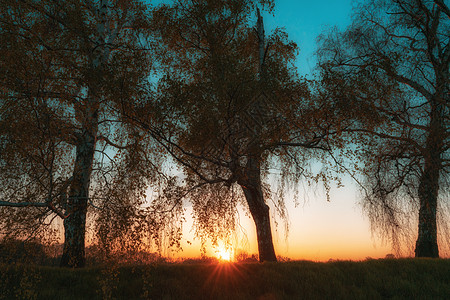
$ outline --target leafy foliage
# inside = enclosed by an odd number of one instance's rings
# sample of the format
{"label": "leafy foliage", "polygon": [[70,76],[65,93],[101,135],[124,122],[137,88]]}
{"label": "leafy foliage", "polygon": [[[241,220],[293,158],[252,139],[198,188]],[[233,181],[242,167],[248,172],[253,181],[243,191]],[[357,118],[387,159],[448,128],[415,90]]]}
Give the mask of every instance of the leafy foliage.
{"label": "leafy foliage", "polygon": [[450,56],[449,15],[447,5],[441,1],[370,1],[357,7],[352,25],[344,32],[335,31],[323,37],[319,53],[323,82],[329,97],[336,102],[336,118],[343,120],[343,128],[349,138],[358,145],[354,155],[357,160],[363,159],[364,166],[356,162],[357,170],[365,175],[363,186],[365,194],[364,206],[375,229],[391,240],[395,246],[399,246],[402,230],[410,227],[412,217],[419,215],[419,235],[416,247],[416,255],[437,256],[436,231],[436,212],[440,221],[442,237],[448,237],[445,216],[448,207],[449,115],[449,72]]}
{"label": "leafy foliage", "polygon": [[21,237],[41,231],[57,217],[65,221],[67,251],[73,243],[78,243],[80,248],[70,255],[83,255],[85,223],[87,210],[94,209],[90,219],[102,220],[103,215],[113,216],[127,210],[137,210],[142,203],[145,189],[161,177],[157,161],[161,153],[123,118],[123,113],[148,93],[148,76],[151,69],[152,54],[143,44],[149,35],[144,30],[149,28],[145,5],[139,1],[67,1],[59,3],[54,1],[2,1],[0,52],[5,58],[1,63],[1,153],[1,222],[6,234]]}

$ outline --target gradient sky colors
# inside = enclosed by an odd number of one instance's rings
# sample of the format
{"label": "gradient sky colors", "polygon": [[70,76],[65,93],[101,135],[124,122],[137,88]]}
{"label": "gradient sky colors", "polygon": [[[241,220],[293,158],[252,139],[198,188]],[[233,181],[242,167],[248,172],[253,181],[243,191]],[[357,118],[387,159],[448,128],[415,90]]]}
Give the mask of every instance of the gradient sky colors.
{"label": "gradient sky colors", "polygon": [[[368,257],[381,258],[392,252],[391,247],[372,235],[369,222],[364,216],[358,203],[359,193],[356,187],[349,178],[344,178],[345,188],[331,188],[331,202],[327,201],[324,193],[321,189],[306,191],[300,198],[300,202],[297,206],[291,201],[287,200],[287,207],[289,215],[289,233],[286,238],[283,223],[273,228],[275,249],[277,254],[292,259],[303,259],[317,261],[327,261],[331,259],[341,259],[362,260]],[[241,212],[240,219],[243,232],[238,233],[233,251],[243,250],[249,253],[257,253],[256,233],[253,221]],[[191,220],[188,216],[184,229],[184,237],[182,241],[183,252],[175,253],[174,257],[196,257],[200,255],[200,241],[194,238],[191,228]],[[220,249],[208,247],[207,255],[215,256]],[[187,207],[187,216],[192,212]]]}
{"label": "gradient sky colors", "polygon": [[[326,261],[330,259],[347,259],[360,260],[369,257],[377,258],[385,256],[392,251],[389,245],[382,244],[380,240],[372,237],[368,220],[364,216],[358,203],[359,192],[356,187],[348,177],[344,181],[345,187],[339,189],[333,188],[331,192],[331,201],[327,203],[325,194],[319,189],[315,191],[305,191],[297,207],[289,200],[287,204],[290,224],[287,239],[282,225],[273,228],[274,240],[277,255],[285,256],[294,259],[304,259],[318,261]],[[350,23],[352,0],[299,1],[285,0],[276,0],[274,16],[267,13],[263,13],[266,35],[277,27],[284,27],[290,38],[298,44],[300,51],[296,64],[300,75],[308,77],[312,75],[316,62],[314,55],[316,48],[316,39],[320,33],[335,26],[342,29]],[[240,233],[236,239],[235,251],[242,249],[250,253],[257,253],[256,236],[254,224],[250,218],[241,213],[240,219],[242,227],[247,238],[243,238],[244,234]],[[184,227],[184,237],[182,241],[183,251],[174,255],[183,257],[200,256],[200,242],[194,238],[191,230],[190,209],[187,208],[187,222]],[[220,250],[216,248],[208,248],[207,255],[216,256]]]}
{"label": "gradient sky colors", "polygon": [[[361,195],[356,185],[349,176],[342,175],[344,187],[340,188],[332,187],[329,202],[320,187],[315,190],[304,191],[300,198],[300,202],[297,206],[291,201],[287,201],[290,228],[289,235],[284,234],[283,224],[273,228],[274,242],[277,255],[288,257],[292,259],[303,259],[317,261],[327,261],[331,259],[341,259],[362,260],[368,257],[377,258],[383,258],[388,254],[393,253],[390,245],[371,233],[370,225],[359,204]],[[309,78],[313,77],[316,60],[314,55],[317,45],[317,39],[320,34],[336,26],[340,29],[344,29],[351,23],[352,7],[357,3],[351,0],[321,0],[317,1],[297,0],[275,0],[275,6],[274,17],[264,11],[263,15],[266,33],[269,34],[275,27],[284,27],[290,39],[296,42],[300,49],[296,64],[300,75]],[[254,224],[250,218],[241,213],[240,217],[242,230],[237,236],[232,250],[236,251],[243,250],[249,253],[257,253],[256,236]],[[175,257],[200,257],[200,241],[194,237],[191,227],[193,221],[190,217],[191,211],[188,206],[186,213],[187,222],[184,226],[183,238],[181,244],[184,251],[174,254]],[[404,248],[402,255],[411,257],[414,253],[414,241],[410,240]],[[207,256],[219,256],[221,249],[208,247]],[[450,256],[448,252],[441,251],[441,257]],[[416,229],[414,222],[410,225],[412,230]],[[172,1],[164,0],[164,4]],[[256,15],[253,22],[256,23]]]}

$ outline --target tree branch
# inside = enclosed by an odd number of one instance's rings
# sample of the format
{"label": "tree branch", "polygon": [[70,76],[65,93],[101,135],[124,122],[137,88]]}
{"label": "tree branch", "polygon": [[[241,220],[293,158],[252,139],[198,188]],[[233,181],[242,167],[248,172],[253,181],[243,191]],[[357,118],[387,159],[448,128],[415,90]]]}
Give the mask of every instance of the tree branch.
{"label": "tree branch", "polygon": [[443,0],[434,0],[434,1],[439,7],[447,16],[450,20],[450,11],[449,7],[445,4]]}

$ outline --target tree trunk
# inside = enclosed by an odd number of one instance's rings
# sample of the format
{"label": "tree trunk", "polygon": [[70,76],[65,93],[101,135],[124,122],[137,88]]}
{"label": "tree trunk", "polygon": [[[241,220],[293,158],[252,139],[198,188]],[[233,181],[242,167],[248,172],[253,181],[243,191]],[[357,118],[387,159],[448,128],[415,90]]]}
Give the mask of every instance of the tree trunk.
{"label": "tree trunk", "polygon": [[95,149],[98,124],[97,111],[95,107],[92,109],[88,109],[86,121],[83,132],[79,139],[79,142],[76,148],[76,156],[73,174],[73,180],[70,187],[69,196],[66,211],[67,218],[64,221],[65,238],[63,253],[60,264],[61,267],[73,267],[77,268],[85,266],[85,238],[86,218],[89,195],[89,188]]}
{"label": "tree trunk", "polygon": [[437,238],[436,209],[437,211],[437,190],[434,186],[431,176],[424,174],[422,177],[419,187],[419,198],[420,204],[419,213],[418,238],[416,242],[415,257],[439,257]]}
{"label": "tree trunk", "polygon": [[420,204],[419,213],[418,236],[415,252],[415,257],[439,257],[437,238],[437,224],[436,220],[437,206],[437,202],[439,187],[439,177],[442,166],[441,156],[443,144],[444,131],[442,129],[442,109],[440,103],[432,107],[431,115],[430,130],[427,138],[424,159],[425,157],[425,165],[420,180],[418,193]]}
{"label": "tree trunk", "polygon": [[261,185],[259,161],[254,158],[249,158],[245,169],[238,183],[243,190],[245,196],[256,227],[259,258],[259,262],[268,261],[277,261],[274,249],[272,237],[269,211],[269,207],[265,203]]}
{"label": "tree trunk", "polygon": [[[257,238],[259,257],[259,262],[268,261],[277,261],[274,249],[271,229],[269,209],[264,200],[261,184],[261,176],[260,163],[259,159],[262,155],[257,151],[247,151],[247,153],[253,153],[248,156],[246,165],[239,170],[238,183],[242,188],[255,224],[257,234]],[[261,135],[261,124],[264,124],[264,121],[261,117],[262,113],[256,114],[255,112],[249,111],[253,118],[244,127],[247,129],[252,126],[249,136],[252,141],[246,150],[257,149],[259,146],[259,139]],[[257,27],[259,60],[258,67],[259,80],[263,80],[264,75],[264,64],[265,38],[263,22],[259,9],[257,9]],[[255,101],[250,108],[259,112],[262,110],[258,101]],[[257,118],[258,122],[254,123]]]}
{"label": "tree trunk", "polygon": [[108,60],[111,48],[104,46],[108,43],[113,43],[117,34],[116,29],[108,34],[107,29],[109,0],[102,0],[98,2],[97,15],[99,22],[97,25],[97,38],[96,45],[93,50],[92,62],[91,79],[92,80],[87,88],[88,94],[84,104],[80,107],[76,108],[78,114],[81,118],[82,130],[76,149],[76,157],[73,177],[73,181],[71,185],[66,213],[69,216],[64,220],[65,236],[64,248],[60,266],[65,267],[84,267],[85,263],[85,237],[87,206],[88,206],[90,181],[98,131],[98,114],[99,104],[95,96],[99,86],[103,72],[102,68],[104,63]]}

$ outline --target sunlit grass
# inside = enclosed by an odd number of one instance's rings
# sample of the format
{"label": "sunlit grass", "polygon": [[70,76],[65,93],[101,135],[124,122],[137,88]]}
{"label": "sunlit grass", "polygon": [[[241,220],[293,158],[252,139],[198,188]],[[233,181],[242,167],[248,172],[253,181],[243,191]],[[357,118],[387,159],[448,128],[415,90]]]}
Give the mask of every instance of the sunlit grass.
{"label": "sunlit grass", "polygon": [[111,295],[117,299],[293,299],[447,299],[450,294],[450,259],[389,259],[387,260],[372,260],[360,262],[339,261],[324,263],[301,261],[282,263],[261,263],[167,264],[97,267],[80,270],[62,269],[50,267],[32,267],[0,265],[1,292],[0,299],[17,299],[18,289],[27,288],[21,294],[37,295],[37,299],[104,299],[106,295]]}

